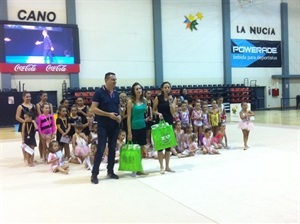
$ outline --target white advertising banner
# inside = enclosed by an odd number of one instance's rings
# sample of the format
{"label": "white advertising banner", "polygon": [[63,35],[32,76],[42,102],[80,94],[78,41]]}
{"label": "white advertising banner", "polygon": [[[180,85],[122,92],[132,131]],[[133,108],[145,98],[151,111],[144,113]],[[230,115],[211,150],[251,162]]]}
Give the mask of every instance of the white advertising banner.
{"label": "white advertising banner", "polygon": [[[241,103],[232,103],[234,104],[230,104],[230,121],[241,121],[240,116],[239,114],[242,109],[241,107]],[[251,105],[252,104],[248,103],[248,110],[251,110]]]}

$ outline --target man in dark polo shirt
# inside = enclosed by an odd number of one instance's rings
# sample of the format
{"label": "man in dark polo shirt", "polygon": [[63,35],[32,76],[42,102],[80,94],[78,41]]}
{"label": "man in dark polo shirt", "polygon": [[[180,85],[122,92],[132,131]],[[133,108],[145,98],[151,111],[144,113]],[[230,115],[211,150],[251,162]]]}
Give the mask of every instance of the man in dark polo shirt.
{"label": "man in dark polo shirt", "polygon": [[35,45],[39,45],[43,43],[44,47],[43,55],[44,57],[44,62],[46,65],[47,61],[47,57],[49,57],[50,65],[51,63],[52,65],[53,61],[52,51],[54,51],[54,48],[50,38],[48,34],[48,32],[45,28],[42,32],[42,34],[44,37],[43,41],[36,41]]}
{"label": "man in dark polo shirt", "polygon": [[116,77],[114,73],[110,72],[105,74],[105,85],[96,91],[93,97],[93,101],[91,106],[91,110],[96,116],[97,121],[98,125],[98,144],[97,151],[95,156],[94,165],[92,171],[91,182],[98,185],[98,180],[97,176],[99,173],[99,168],[107,142],[108,142],[108,158],[107,173],[108,177],[115,179],[119,178],[114,172],[115,155],[116,145],[117,140],[119,132],[119,125],[121,121],[121,117],[119,114],[119,108],[120,102],[118,93],[114,89],[116,85]]}

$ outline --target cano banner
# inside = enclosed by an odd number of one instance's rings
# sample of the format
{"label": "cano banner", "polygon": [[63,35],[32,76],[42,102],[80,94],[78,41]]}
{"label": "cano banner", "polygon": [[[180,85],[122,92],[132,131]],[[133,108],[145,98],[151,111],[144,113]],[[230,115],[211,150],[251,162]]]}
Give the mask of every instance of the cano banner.
{"label": "cano banner", "polygon": [[281,67],[281,41],[269,41],[257,40],[235,39],[231,39],[231,57],[232,67]]}

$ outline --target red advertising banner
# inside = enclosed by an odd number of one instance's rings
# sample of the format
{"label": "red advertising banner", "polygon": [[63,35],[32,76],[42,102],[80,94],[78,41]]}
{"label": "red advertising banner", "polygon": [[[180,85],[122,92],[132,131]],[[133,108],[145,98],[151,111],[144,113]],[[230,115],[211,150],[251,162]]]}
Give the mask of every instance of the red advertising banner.
{"label": "red advertising banner", "polygon": [[0,72],[15,73],[79,73],[80,71],[80,65],[78,64],[14,64],[0,63]]}

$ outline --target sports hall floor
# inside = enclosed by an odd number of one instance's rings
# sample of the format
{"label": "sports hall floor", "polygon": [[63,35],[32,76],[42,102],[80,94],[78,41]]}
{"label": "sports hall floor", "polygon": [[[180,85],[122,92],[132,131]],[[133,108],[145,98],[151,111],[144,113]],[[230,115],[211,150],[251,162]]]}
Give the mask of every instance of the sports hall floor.
{"label": "sports hall floor", "polygon": [[[187,158],[171,158],[171,168],[177,172],[160,175],[158,161],[153,159],[143,159],[144,170],[150,175],[142,177],[131,177],[130,172],[119,172],[117,163],[114,171],[120,176],[119,180],[106,179],[105,164],[101,164],[100,180],[98,185],[90,184],[90,173],[81,165],[71,164],[71,169],[69,175],[50,173],[48,165],[39,164],[31,168],[24,166],[21,155],[20,146],[20,134],[14,132],[14,128],[0,128],[0,137],[1,151],[0,158],[1,168],[0,179],[1,187],[0,192],[1,204],[0,223],[299,223],[299,160],[300,138],[300,109],[279,111],[281,110],[256,111],[255,129],[250,132],[249,149],[244,152],[243,147],[241,130],[237,129],[237,122],[228,122],[227,128],[230,150],[221,149],[221,155],[203,155]],[[40,163],[39,155],[35,159]]]}

